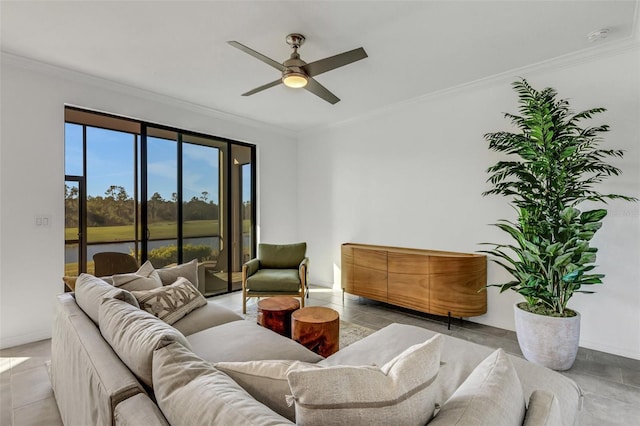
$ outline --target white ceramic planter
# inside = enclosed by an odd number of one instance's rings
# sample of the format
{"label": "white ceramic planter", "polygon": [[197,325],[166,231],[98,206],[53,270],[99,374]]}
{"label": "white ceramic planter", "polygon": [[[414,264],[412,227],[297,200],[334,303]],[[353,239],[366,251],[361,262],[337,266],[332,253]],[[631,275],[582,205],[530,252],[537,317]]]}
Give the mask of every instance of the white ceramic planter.
{"label": "white ceramic planter", "polygon": [[552,317],[535,314],[519,309],[516,302],[514,309],[516,331],[519,344],[525,358],[532,362],[555,370],[562,371],[571,368],[576,358],[579,344],[580,328],[580,314],[576,312],[576,316],[566,318]]}

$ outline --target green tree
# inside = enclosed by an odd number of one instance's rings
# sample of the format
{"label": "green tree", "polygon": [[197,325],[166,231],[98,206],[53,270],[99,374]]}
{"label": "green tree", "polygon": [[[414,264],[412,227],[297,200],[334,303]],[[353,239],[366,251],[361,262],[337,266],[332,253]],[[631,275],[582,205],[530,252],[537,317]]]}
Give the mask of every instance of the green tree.
{"label": "green tree", "polygon": [[149,201],[149,207],[150,215],[152,220],[157,220],[158,212],[158,211],[162,206],[165,201],[162,197],[158,192],[154,192]]}

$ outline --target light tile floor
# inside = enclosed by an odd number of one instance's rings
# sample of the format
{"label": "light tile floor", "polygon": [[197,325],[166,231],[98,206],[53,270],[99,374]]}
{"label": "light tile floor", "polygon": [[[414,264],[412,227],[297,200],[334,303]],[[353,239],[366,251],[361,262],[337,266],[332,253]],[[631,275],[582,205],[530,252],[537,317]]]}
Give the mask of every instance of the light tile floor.
{"label": "light tile floor", "polygon": [[[640,425],[640,361],[581,348],[573,368],[563,373],[576,381],[585,393],[584,409],[579,413],[577,425]],[[7,426],[43,425],[54,426],[62,424],[44,363],[50,359],[50,339],[0,351],[0,425]],[[377,330],[395,322],[418,326],[495,348],[502,347],[508,352],[522,356],[514,332],[466,321],[455,320],[448,331],[445,319],[402,309],[346,294],[328,289],[313,286],[308,304],[331,307],[339,312],[344,320]],[[208,299],[240,312],[242,306],[240,293],[235,293]],[[256,303],[254,298],[248,303]]]}

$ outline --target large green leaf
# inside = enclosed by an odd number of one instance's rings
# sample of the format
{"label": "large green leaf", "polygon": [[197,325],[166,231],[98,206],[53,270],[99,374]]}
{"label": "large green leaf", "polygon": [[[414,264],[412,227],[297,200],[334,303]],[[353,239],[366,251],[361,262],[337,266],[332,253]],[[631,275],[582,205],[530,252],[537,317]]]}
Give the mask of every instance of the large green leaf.
{"label": "large green leaf", "polygon": [[571,207],[567,207],[569,208],[566,208],[560,212],[560,216],[565,223],[566,224],[570,224],[574,219],[580,215],[580,211],[578,209]]}
{"label": "large green leaf", "polygon": [[580,265],[581,264],[594,263],[596,260],[596,253],[586,252],[582,254],[579,260]]}
{"label": "large green leaf", "polygon": [[596,209],[598,210],[584,211],[580,216],[580,220],[583,224],[602,221],[601,220],[607,215],[607,211],[604,209]]}

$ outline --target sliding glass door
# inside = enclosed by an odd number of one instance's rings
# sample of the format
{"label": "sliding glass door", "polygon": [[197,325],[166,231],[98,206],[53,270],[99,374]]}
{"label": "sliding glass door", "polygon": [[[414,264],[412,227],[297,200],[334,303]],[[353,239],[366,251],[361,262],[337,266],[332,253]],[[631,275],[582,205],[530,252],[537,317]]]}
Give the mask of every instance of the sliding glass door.
{"label": "sliding glass door", "polygon": [[183,242],[182,253],[185,261],[197,258],[201,264],[199,279],[204,281],[200,284],[206,295],[220,294],[230,290],[228,269],[229,257],[226,235],[228,235],[225,208],[228,197],[226,185],[228,172],[226,166],[229,148],[226,143],[215,139],[192,135],[182,135],[182,218]]}
{"label": "sliding glass door", "polygon": [[200,288],[206,296],[241,289],[240,276],[242,262],[255,256],[255,147],[201,134],[70,108],[66,108],[66,182],[65,201],[67,221],[65,241],[67,275],[83,272],[93,272],[92,255],[102,251],[118,251],[134,255],[140,263],[148,260],[158,268],[198,259]]}
{"label": "sliding glass door", "polygon": [[147,202],[141,206],[141,224],[142,228],[141,237],[142,259],[151,261],[155,268],[161,268],[179,262],[178,250],[179,234],[178,218],[179,206],[177,196],[178,192],[178,132],[147,127],[143,127],[143,135],[141,143],[141,196]]}
{"label": "sliding glass door", "polygon": [[234,254],[232,285],[233,289],[241,289],[241,268],[243,263],[254,257],[255,249],[255,228],[253,202],[255,198],[254,179],[255,150],[245,146],[233,145],[232,150],[231,192],[233,201],[231,211]]}

